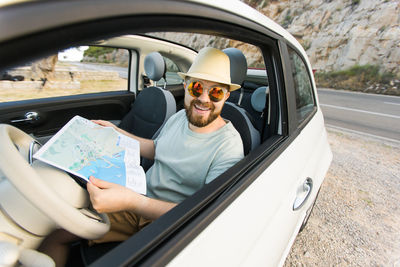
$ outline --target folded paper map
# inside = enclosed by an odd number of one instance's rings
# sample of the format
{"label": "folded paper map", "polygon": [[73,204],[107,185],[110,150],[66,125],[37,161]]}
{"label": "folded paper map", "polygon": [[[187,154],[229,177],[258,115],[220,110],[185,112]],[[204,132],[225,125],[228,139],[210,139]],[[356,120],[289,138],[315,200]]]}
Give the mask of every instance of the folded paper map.
{"label": "folded paper map", "polygon": [[75,116],[43,146],[35,153],[33,157],[46,163],[71,173],[88,181],[90,176],[125,186],[141,194],[146,194],[146,180],[144,171],[140,164],[140,149],[139,142],[133,139],[119,133],[111,127],[103,127],[79,116]]}

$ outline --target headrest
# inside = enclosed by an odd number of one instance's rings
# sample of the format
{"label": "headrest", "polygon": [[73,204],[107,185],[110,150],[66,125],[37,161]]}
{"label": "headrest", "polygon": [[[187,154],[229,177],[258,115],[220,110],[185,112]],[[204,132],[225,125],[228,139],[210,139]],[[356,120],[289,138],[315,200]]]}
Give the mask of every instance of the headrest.
{"label": "headrest", "polygon": [[164,77],[166,70],[166,65],[164,59],[160,53],[156,52],[152,52],[146,56],[144,62],[144,66],[146,74],[150,79],[154,81],[158,81],[162,78]]}
{"label": "headrest", "polygon": [[269,92],[269,87],[267,86],[263,86],[258,88],[252,93],[251,100],[251,104],[254,110],[258,111],[256,112],[261,112],[264,110],[266,102],[266,96]]}
{"label": "headrest", "polygon": [[242,51],[236,48],[227,48],[222,51],[226,54],[227,54],[230,60],[230,62],[231,82],[237,84],[242,85],[246,77],[247,71],[247,63],[246,58],[242,52]]}

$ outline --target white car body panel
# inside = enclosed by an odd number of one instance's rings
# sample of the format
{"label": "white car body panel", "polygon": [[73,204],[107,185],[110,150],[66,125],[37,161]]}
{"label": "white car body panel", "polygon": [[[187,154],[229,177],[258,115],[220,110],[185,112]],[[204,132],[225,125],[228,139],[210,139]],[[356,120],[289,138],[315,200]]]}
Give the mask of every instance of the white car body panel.
{"label": "white car body panel", "polygon": [[[306,212],[316,195],[317,191],[313,192],[312,196],[307,200],[307,204],[297,211],[292,209],[297,189],[307,177],[312,177],[314,182],[314,190],[319,189],[331,161],[332,155],[327,142],[322,114],[319,110],[301,133],[269,167],[223,212],[197,237],[176,257],[172,260],[168,266],[273,266],[282,265],[296,236]],[[276,199],[285,200],[277,203]],[[255,207],[254,203],[259,203]]]}

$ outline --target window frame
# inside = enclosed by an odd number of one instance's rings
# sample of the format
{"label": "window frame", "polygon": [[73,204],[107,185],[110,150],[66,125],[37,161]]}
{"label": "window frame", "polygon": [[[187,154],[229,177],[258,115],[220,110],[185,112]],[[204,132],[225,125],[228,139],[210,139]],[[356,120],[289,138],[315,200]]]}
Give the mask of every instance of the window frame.
{"label": "window frame", "polygon": [[[9,106],[14,104],[17,105],[23,105],[25,102],[27,106],[31,103],[51,101],[58,99],[67,99],[73,96],[81,96],[84,98],[93,95],[94,98],[98,95],[105,94],[112,92],[129,92],[131,87],[131,79],[132,75],[130,75],[131,71],[132,61],[132,51],[129,49],[115,46],[111,46],[94,44],[90,44],[89,46],[98,47],[108,47],[118,49],[124,49],[128,54],[128,66],[126,66],[127,73],[126,84],[126,88],[122,90],[110,90],[106,91],[86,92],[82,92],[78,94],[59,95],[39,97],[37,98],[32,98],[20,99],[9,101],[0,101],[0,106]],[[43,59],[50,55],[46,55],[41,58],[36,58],[32,63],[38,60]],[[24,65],[16,66],[10,69],[7,69],[6,71],[23,66]],[[54,55],[59,53],[66,49],[61,49],[54,54]],[[67,49],[80,47],[79,46],[72,46]],[[68,89],[65,90],[68,91]]]}
{"label": "window frame", "polygon": [[[312,73],[308,67],[304,58],[301,52],[295,47],[283,39],[280,43],[282,55],[282,58],[284,58],[285,80],[288,105],[288,111],[291,115],[289,117],[289,134],[297,136],[301,131],[315,115],[318,109],[316,97],[316,89],[312,77]],[[311,111],[300,121],[297,116],[296,93],[294,78],[292,74],[292,65],[291,60],[289,55],[288,46],[299,56],[306,68],[308,76],[311,86],[311,90],[313,101],[313,107]]]}
{"label": "window frame", "polygon": [[[308,79],[309,85],[309,93],[311,94],[312,102],[307,105],[312,105],[312,106],[311,110],[306,113],[306,115],[299,118],[299,111],[303,109],[305,106],[298,108],[297,105],[297,97],[299,96],[298,93],[300,93],[300,88],[296,88],[298,87],[293,75],[292,76],[294,84],[296,101],[296,116],[299,123],[300,124],[306,119],[308,118],[309,114],[313,112],[313,108],[316,106],[316,102],[315,98],[313,85],[307,65],[303,57],[294,49],[290,46],[288,46],[289,59],[292,67],[294,67],[292,63],[294,63],[290,56],[290,49],[301,61],[302,65],[305,69],[307,73],[306,74]],[[291,68],[292,70],[292,74],[293,74],[293,68]]]}

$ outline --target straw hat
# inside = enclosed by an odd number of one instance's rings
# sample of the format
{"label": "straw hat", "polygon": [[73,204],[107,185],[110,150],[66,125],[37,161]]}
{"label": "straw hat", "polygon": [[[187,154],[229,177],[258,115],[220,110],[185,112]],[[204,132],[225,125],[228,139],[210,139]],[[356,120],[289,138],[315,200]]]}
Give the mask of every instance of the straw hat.
{"label": "straw hat", "polygon": [[188,76],[192,78],[196,78],[228,85],[229,87],[229,91],[233,91],[241,87],[240,85],[231,83],[230,72],[230,61],[228,56],[223,52],[217,49],[209,47],[204,47],[206,48],[201,49],[187,73],[178,72],[178,75],[184,79]]}

